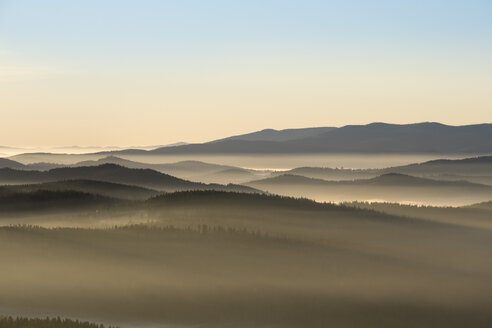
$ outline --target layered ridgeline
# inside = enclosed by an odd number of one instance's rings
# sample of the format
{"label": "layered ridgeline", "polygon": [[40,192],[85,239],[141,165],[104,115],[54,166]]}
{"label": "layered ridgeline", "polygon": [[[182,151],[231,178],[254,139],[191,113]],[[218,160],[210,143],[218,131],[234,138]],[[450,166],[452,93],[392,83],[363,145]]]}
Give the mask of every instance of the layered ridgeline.
{"label": "layered ridgeline", "polygon": [[276,176],[285,174],[296,175],[319,179],[336,181],[341,180],[367,179],[390,173],[397,173],[440,180],[461,180],[492,185],[492,156],[484,156],[453,160],[447,159],[434,160],[406,165],[374,169],[352,169],[321,167],[300,167],[285,171],[261,170],[247,169],[235,166],[215,164],[189,160],[171,163],[156,164],[139,162],[121,158],[116,156],[107,156],[96,160],[81,161],[70,165],[66,165],[51,163],[41,163],[25,164],[9,159],[0,159],[0,168],[10,168],[18,170],[47,170],[52,168],[65,167],[96,166],[104,164],[115,164],[129,168],[150,169],[184,179],[206,183],[242,183],[263,178]]}
{"label": "layered ridgeline", "polygon": [[207,184],[188,181],[166,174],[149,169],[133,169],[113,164],[105,164],[97,166],[69,167],[52,169],[47,171],[38,171],[16,170],[8,168],[0,169],[0,184],[27,184],[71,180],[91,180],[121,184],[131,185],[163,191],[192,190],[221,190],[251,192],[257,192],[252,188],[239,185],[233,185]]}
{"label": "layered ridgeline", "polygon": [[[466,216],[459,214],[447,223],[445,215],[439,219],[410,217],[406,211],[397,215],[351,206],[342,206],[268,195],[203,191],[167,194],[139,202],[128,202],[124,210],[119,206],[102,209],[89,216],[60,215],[57,225],[80,227],[99,219],[106,227],[121,223],[125,216],[129,222],[146,224],[99,229],[63,228],[48,229],[30,226],[0,227],[0,262],[11,264],[3,267],[0,277],[0,308],[15,314],[38,313],[84,318],[92,318],[125,326],[234,327],[455,327],[489,327],[492,316],[491,262],[492,232],[486,227],[469,225],[471,216],[488,209],[483,204]],[[32,223],[51,226],[47,216],[31,214]],[[6,214],[0,210],[2,223]]]}
{"label": "layered ridgeline", "polygon": [[[39,163],[24,164],[13,160],[0,158],[0,168],[9,168],[19,170],[38,170],[43,171],[55,168],[70,167],[95,166],[106,164],[114,164],[128,168],[143,169],[149,169],[188,180],[196,181],[204,183],[241,183],[269,175],[271,172],[267,170],[262,170],[246,169],[234,166],[209,163],[193,160],[189,160],[170,163],[163,163],[157,164],[134,161],[114,156],[107,156],[96,160],[88,160],[77,162],[73,164]],[[22,159],[23,155],[17,157]],[[28,156],[37,156],[31,154]]]}
{"label": "layered ridgeline", "polygon": [[214,141],[202,144],[191,144],[173,147],[164,147],[149,151],[127,150],[114,153],[127,154],[217,154],[260,153],[264,154],[283,153],[289,154],[302,153],[433,153],[492,154],[492,124],[485,124],[461,126],[450,126],[438,123],[423,123],[402,125],[379,123],[373,123],[366,125],[350,125],[338,128],[296,129],[277,131],[268,130]]}
{"label": "layered ridgeline", "polygon": [[424,204],[449,205],[461,205],[492,200],[492,186],[462,181],[443,181],[416,177],[395,173],[389,173],[374,178],[345,181],[330,181],[302,176],[286,174],[274,177],[249,182],[245,185],[276,194],[300,197],[305,197],[321,201],[333,201],[337,202],[350,200],[405,202]]}
{"label": "layered ridgeline", "polygon": [[272,173],[277,176],[285,174],[298,175],[312,178],[328,180],[343,180],[364,179],[371,178],[385,174],[392,173],[397,173],[421,177],[426,177],[441,180],[465,180],[480,183],[492,184],[492,156],[481,156],[455,160],[445,159],[435,160],[401,166],[392,167],[377,169],[351,169],[318,167],[301,167],[286,171]]}
{"label": "layered ridgeline", "polygon": [[96,160],[109,155],[145,156],[168,155],[229,154],[321,154],[344,153],[375,154],[461,154],[488,155],[492,154],[492,124],[482,124],[462,126],[450,126],[438,123],[422,123],[401,125],[381,123],[374,123],[366,125],[349,125],[338,128],[328,127],[322,128],[290,129],[277,131],[269,129],[242,135],[235,136],[198,144],[189,144],[161,147],[152,150],[136,149],[130,149],[83,154],[71,154],[29,153],[13,156],[12,159],[27,163],[41,162],[72,163],[88,159]]}
{"label": "layered ridgeline", "polygon": [[[379,169],[340,169],[313,167],[303,167],[281,172],[262,170],[245,169],[231,166],[192,161],[163,164],[148,164],[110,156],[99,160],[79,162],[71,166],[41,172],[25,169],[0,169],[0,183],[17,184],[46,184],[24,188],[51,190],[55,191],[68,189],[81,192],[96,192],[100,195],[123,199],[145,199],[163,191],[192,190],[202,190],[206,189],[256,192],[260,190],[283,195],[306,197],[321,201],[336,201],[372,200],[441,205],[461,205],[491,200],[492,176],[492,156],[487,156],[457,160],[438,160],[402,166]],[[86,180],[105,182],[107,185],[98,185]],[[15,161],[7,161],[11,166],[20,167]],[[139,189],[117,185],[133,185]],[[175,173],[179,178],[162,172]],[[243,185],[230,185],[232,181]],[[220,182],[227,185],[203,182]],[[50,185],[44,182],[59,182]],[[162,170],[158,172],[150,168]],[[69,182],[65,180],[78,180]]]}

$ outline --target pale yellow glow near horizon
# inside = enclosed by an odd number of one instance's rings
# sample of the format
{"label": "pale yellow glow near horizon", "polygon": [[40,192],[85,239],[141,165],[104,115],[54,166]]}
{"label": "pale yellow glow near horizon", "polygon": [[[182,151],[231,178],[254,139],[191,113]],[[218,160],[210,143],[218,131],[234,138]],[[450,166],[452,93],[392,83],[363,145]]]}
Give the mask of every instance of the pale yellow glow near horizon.
{"label": "pale yellow glow near horizon", "polygon": [[190,142],[201,142],[267,128],[277,129],[319,126],[339,126],[374,122],[403,123],[434,121],[454,125],[492,122],[491,68],[485,69],[479,64],[459,68],[451,62],[436,66],[434,62],[392,63],[381,61],[361,63],[338,59],[331,62],[314,62],[294,65],[295,59],[288,61],[263,60],[256,61],[238,60],[227,63],[208,63],[183,70],[142,67],[132,70],[98,69],[65,72],[61,69],[35,69],[29,74],[29,67],[16,73],[15,68],[0,70],[0,104],[2,119],[0,138],[0,146],[116,146],[159,145],[181,141]]}
{"label": "pale yellow glow near horizon", "polygon": [[492,42],[491,3],[486,1],[356,1],[334,0],[254,1],[63,1],[59,0],[31,1],[0,0],[0,146],[46,147],[61,146],[125,146],[160,145],[178,142],[202,142],[268,128],[278,129],[359,124],[382,122],[403,124],[431,121],[452,125],[492,123]]}

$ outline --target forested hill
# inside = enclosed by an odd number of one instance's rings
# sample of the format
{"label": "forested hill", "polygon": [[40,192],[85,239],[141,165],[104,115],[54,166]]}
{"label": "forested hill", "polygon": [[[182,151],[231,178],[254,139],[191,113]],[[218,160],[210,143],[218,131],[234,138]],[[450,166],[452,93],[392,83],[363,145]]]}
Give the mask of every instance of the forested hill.
{"label": "forested hill", "polygon": [[[103,324],[99,324],[91,323],[86,321],[82,321],[69,319],[63,319],[59,317],[53,318],[46,318],[42,319],[36,318],[28,318],[5,316],[0,316],[0,328],[106,328]],[[112,326],[108,326],[108,328],[117,328]]]}
{"label": "forested hill", "polygon": [[48,171],[32,171],[16,170],[8,168],[0,169],[0,183],[7,184],[27,184],[71,180],[93,180],[121,184],[131,185],[163,191],[192,190],[209,190],[207,189],[232,191],[253,192],[258,191],[247,186],[235,185],[207,184],[194,182],[182,179],[150,169],[136,169],[128,168],[114,164],[105,164],[97,166],[73,167],[68,167],[52,169]]}

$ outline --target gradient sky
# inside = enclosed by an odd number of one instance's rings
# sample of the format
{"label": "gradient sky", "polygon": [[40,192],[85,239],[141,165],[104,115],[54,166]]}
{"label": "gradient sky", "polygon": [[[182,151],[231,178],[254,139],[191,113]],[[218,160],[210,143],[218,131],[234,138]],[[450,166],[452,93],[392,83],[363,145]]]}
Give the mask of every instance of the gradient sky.
{"label": "gradient sky", "polygon": [[155,145],[180,141],[199,142],[260,129],[363,124],[375,121],[398,123],[437,121],[455,125],[492,121],[492,1],[463,0],[459,1],[412,0],[406,1],[330,0],[191,0],[131,1],[115,0],[51,1],[0,0],[0,146],[122,145]]}

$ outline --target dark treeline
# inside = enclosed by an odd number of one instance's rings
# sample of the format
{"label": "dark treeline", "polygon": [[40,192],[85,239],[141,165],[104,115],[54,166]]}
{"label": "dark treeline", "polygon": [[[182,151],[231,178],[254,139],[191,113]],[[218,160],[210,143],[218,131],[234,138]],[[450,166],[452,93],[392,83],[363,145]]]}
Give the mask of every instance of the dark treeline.
{"label": "dark treeline", "polygon": [[[177,240],[183,239],[188,239],[199,240],[203,242],[214,242],[218,241],[227,242],[249,241],[259,243],[268,243],[299,244],[299,242],[283,234],[275,234],[263,231],[257,228],[245,227],[228,227],[217,225],[198,223],[193,225],[190,221],[190,225],[183,226],[148,224],[139,224],[117,225],[105,228],[83,228],[77,227],[73,228],[59,227],[46,228],[37,225],[23,224],[4,226],[0,226],[0,235],[15,233],[23,234],[28,233],[34,233],[39,236],[61,236],[65,237],[86,236],[90,239],[95,235],[111,237],[119,235],[122,236],[139,236],[146,239],[151,238],[165,238]],[[48,241],[49,245],[53,242]]]}
{"label": "dark treeline", "polygon": [[[29,318],[6,316],[0,316],[0,328],[105,328],[104,324],[97,324],[84,321],[75,320],[57,317],[55,318],[46,318],[42,319],[38,318]],[[117,328],[112,326],[108,326],[108,328]]]}
{"label": "dark treeline", "polygon": [[88,207],[92,208],[97,206],[100,207],[107,207],[119,203],[118,200],[107,197],[89,193],[68,190],[64,191],[35,190],[26,192],[6,193],[0,195],[0,212],[25,212],[55,209],[55,210],[66,209],[75,210]]}
{"label": "dark treeline", "polygon": [[311,210],[318,209],[322,210],[331,209],[350,209],[342,205],[338,205],[331,203],[320,203],[306,198],[283,196],[271,194],[259,193],[252,193],[230,192],[210,190],[191,190],[159,195],[148,200],[147,204],[152,207],[159,206],[180,205],[191,202],[197,205],[202,204],[228,206],[243,204],[252,203],[259,207],[266,206],[279,206],[285,208],[289,208],[304,209],[308,208]]}

